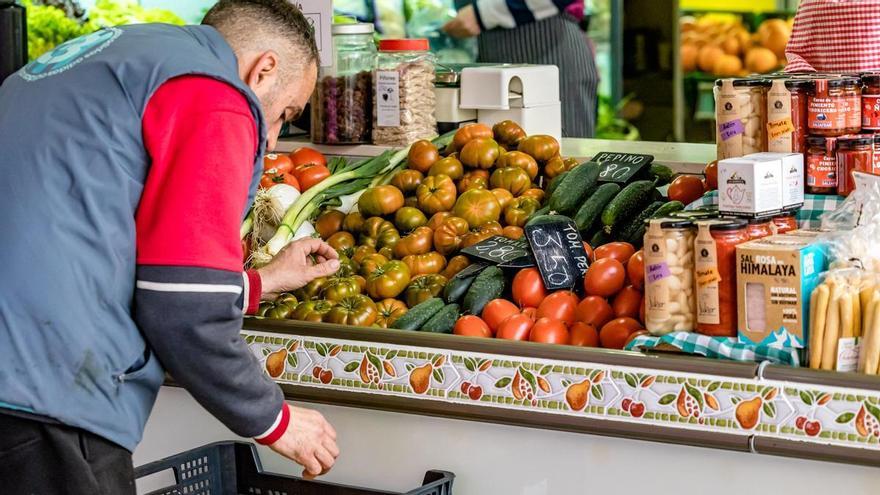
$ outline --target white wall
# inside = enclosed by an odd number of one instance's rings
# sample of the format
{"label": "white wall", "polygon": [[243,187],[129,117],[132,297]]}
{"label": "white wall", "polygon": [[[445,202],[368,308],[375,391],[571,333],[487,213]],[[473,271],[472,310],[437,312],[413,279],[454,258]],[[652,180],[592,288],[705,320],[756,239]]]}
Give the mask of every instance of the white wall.
{"label": "white wall", "polygon": [[[406,491],[418,485],[425,470],[433,468],[448,470],[457,474],[454,495],[569,495],[583,493],[620,493],[741,495],[745,493],[786,494],[834,493],[850,495],[879,493],[880,469],[739,453],[585,435],[330,406],[311,406],[321,411],[337,428],[342,456],[326,480],[380,489]],[[162,389],[142,443],[133,456],[137,465],[213,441],[235,437],[202,409],[184,390],[166,387]],[[292,464],[263,447],[260,456],[266,469],[290,474],[296,472]]]}

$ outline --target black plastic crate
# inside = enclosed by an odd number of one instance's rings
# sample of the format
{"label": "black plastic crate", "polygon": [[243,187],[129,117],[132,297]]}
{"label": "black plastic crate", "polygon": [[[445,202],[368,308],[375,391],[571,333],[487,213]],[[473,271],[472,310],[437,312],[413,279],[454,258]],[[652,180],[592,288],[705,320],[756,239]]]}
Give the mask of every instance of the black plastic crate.
{"label": "black plastic crate", "polygon": [[[173,485],[152,491],[145,495],[401,495],[400,493],[305,480],[298,478],[264,472],[254,445],[248,443],[228,441],[214,443],[135,468],[135,478],[140,479],[163,471],[172,470],[175,481]],[[432,470],[425,474],[423,485],[402,495],[451,495],[454,473]]]}

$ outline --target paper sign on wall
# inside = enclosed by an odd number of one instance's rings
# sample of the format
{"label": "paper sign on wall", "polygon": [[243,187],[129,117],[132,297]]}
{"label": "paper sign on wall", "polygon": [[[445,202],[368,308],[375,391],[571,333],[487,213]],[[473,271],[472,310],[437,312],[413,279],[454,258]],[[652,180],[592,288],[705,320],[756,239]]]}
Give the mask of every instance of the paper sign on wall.
{"label": "paper sign on wall", "polygon": [[321,66],[329,66],[333,65],[333,57],[331,39],[332,7],[332,0],[292,0],[293,4],[298,7],[313,27],[321,64]]}

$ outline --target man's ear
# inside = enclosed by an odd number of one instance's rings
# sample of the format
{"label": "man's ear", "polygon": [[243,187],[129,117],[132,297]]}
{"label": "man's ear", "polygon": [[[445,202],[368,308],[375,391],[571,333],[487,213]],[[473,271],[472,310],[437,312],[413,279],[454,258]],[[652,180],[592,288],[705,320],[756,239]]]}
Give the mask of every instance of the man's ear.
{"label": "man's ear", "polygon": [[245,83],[255,92],[259,89],[273,86],[279,74],[279,55],[274,51],[270,50],[263,53],[255,59],[251,67],[246,76]]}

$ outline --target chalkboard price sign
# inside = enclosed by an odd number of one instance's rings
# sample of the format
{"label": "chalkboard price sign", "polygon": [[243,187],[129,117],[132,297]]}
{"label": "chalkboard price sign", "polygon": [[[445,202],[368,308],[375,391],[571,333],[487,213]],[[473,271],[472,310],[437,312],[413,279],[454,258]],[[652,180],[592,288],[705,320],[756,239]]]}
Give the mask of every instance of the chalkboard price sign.
{"label": "chalkboard price sign", "polygon": [[571,289],[581,280],[588,267],[588,260],[579,231],[574,221],[566,217],[560,217],[559,221],[545,222],[526,226],[525,233],[534,255],[535,260],[543,279],[545,286],[548,290]]}
{"label": "chalkboard price sign", "polygon": [[654,159],[653,155],[607,152],[600,152],[591,159],[601,165],[599,176],[599,182],[614,182],[624,184],[628,182],[645,167],[649,165]]}
{"label": "chalkboard price sign", "polygon": [[527,242],[521,239],[515,240],[502,236],[493,236],[469,247],[462,249],[462,253],[485,260],[497,265],[505,265],[521,258],[528,257],[530,253]]}

